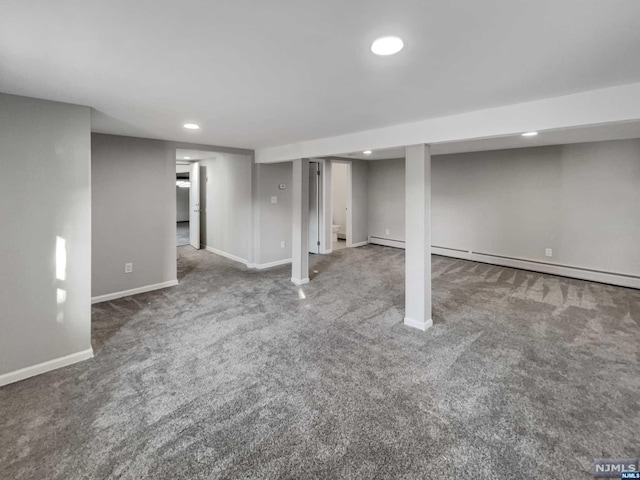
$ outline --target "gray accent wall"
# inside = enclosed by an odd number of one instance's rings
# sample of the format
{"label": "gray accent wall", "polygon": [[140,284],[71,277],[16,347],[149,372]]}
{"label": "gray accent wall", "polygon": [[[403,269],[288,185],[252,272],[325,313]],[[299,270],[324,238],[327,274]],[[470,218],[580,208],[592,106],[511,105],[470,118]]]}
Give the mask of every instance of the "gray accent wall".
{"label": "gray accent wall", "polygon": [[91,346],[90,290],[91,276],[91,184],[90,109],[86,107],[0,94],[0,160],[2,167],[0,178],[0,220],[2,227],[0,238],[0,306],[0,375],[89,350]]}
{"label": "gray accent wall", "polygon": [[[259,214],[257,227],[260,233],[257,263],[262,264],[291,259],[292,217],[292,196],[291,192],[292,172],[292,162],[285,163],[261,164],[256,164],[257,184],[257,206]],[[271,196],[277,196],[277,204],[271,203]],[[280,184],[286,185],[284,190],[279,189]],[[285,248],[281,247],[281,241],[285,241]]]}
{"label": "gray accent wall", "polygon": [[[368,208],[367,212],[369,235],[392,240],[405,240],[405,168],[404,158],[392,160],[371,161],[369,168],[368,187]],[[388,228],[389,234],[385,233]]]}
{"label": "gray accent wall", "polygon": [[201,176],[204,176],[206,188],[203,202],[206,207],[205,219],[201,220],[202,236],[206,241],[206,246],[246,262],[252,263],[251,239],[253,234],[252,217],[252,166],[253,160],[250,155],[226,153],[221,153],[212,158],[200,161],[201,169]]}
{"label": "gray accent wall", "polygon": [[[539,261],[626,275],[640,275],[640,139],[435,156],[432,161],[432,245],[494,255]],[[404,240],[404,160],[372,161],[369,168],[369,231],[371,235]],[[553,248],[553,257],[545,256],[545,248]],[[390,228],[390,235],[385,235],[385,228]]]}
{"label": "gray accent wall", "polygon": [[352,159],[352,211],[352,244],[367,242],[369,229],[368,224],[368,191],[369,193],[368,183],[369,161]]}
{"label": "gray accent wall", "polygon": [[[92,297],[100,296],[177,280],[176,247],[175,148],[163,141],[101,134],[92,134],[92,200],[93,204],[92,269]],[[125,275],[124,266],[129,262],[133,263],[133,272]]]}
{"label": "gray accent wall", "polygon": [[[291,183],[293,174],[292,167],[292,162],[269,164],[258,164],[253,167],[256,177],[254,184],[256,212],[255,226],[256,230],[256,256],[255,263],[261,265],[291,259],[292,205]],[[368,161],[352,160],[353,242],[358,243],[367,241],[368,231],[367,205],[368,201]],[[278,204],[271,204],[271,196],[278,196]],[[280,183],[286,185],[286,190],[279,190]],[[281,243],[284,239],[286,248],[281,248]]]}
{"label": "gray accent wall", "polygon": [[[251,170],[252,158],[250,154],[219,147],[101,134],[92,134],[93,168],[93,275],[92,296],[96,297],[176,281],[177,273],[176,228],[177,209],[176,202],[176,148],[211,151],[213,158],[200,161],[202,210],[201,219],[201,242],[233,257],[249,261],[252,230]],[[133,262],[133,273],[124,274],[124,264]]]}

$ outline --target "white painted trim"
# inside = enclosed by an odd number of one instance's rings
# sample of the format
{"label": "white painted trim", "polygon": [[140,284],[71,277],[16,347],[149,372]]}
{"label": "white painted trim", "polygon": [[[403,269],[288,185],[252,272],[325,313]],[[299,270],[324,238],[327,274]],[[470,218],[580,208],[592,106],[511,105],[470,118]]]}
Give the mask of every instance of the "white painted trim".
{"label": "white painted trim", "polygon": [[120,298],[161,289],[171,287],[179,284],[177,279],[156,284],[149,285],[128,290],[92,297],[91,302],[93,304],[95,304]]}
{"label": "white painted trim", "polygon": [[626,85],[600,89],[453,115],[445,116],[342,135],[259,149],[255,153],[255,162],[260,163],[270,163],[287,161],[297,158],[307,158],[337,155],[370,149],[375,150],[419,144],[428,144],[515,135],[530,131],[558,130],[577,127],[640,120],[640,83]]}
{"label": "white painted trim", "polygon": [[321,254],[330,254],[334,251],[332,249],[329,249],[321,251]]}
{"label": "white painted trim", "polygon": [[392,247],[398,248],[405,249],[405,242],[403,241],[374,236],[369,236],[369,243],[374,244]]}
{"label": "white painted trim", "polygon": [[359,247],[367,245],[370,242],[366,241],[361,242],[353,243],[352,242],[351,247]]}
{"label": "white painted trim", "polygon": [[306,284],[310,282],[310,280],[309,278],[301,279],[303,280],[296,279],[292,277],[291,280],[295,285],[300,286]]}
{"label": "white painted trim", "polygon": [[422,331],[426,331],[427,329],[433,325],[433,323],[432,319],[429,319],[425,321],[420,321],[412,319],[405,317],[404,320],[404,324],[407,326],[418,329]]}
{"label": "white painted trim", "polygon": [[210,252],[224,257],[244,264],[247,266],[251,265],[248,260],[242,258],[217,249],[209,246],[206,246],[206,250]]}
{"label": "white painted trim", "polygon": [[12,383],[16,382],[44,373],[80,362],[88,359],[94,356],[92,348],[89,349],[61,357],[31,366],[27,367],[11,372],[0,375],[0,387]]}
{"label": "white painted trim", "polygon": [[262,264],[248,264],[247,266],[250,268],[256,269],[260,270],[269,268],[282,265],[289,264],[293,261],[290,257],[289,259],[280,260],[271,262],[269,262]]}
{"label": "white painted trim", "polygon": [[449,249],[437,247],[432,247],[431,252],[438,255],[469,260],[484,263],[537,272],[615,285],[632,288],[640,289],[640,278],[613,273],[601,272],[586,269],[579,267],[542,262],[524,259],[508,258],[458,250]]}

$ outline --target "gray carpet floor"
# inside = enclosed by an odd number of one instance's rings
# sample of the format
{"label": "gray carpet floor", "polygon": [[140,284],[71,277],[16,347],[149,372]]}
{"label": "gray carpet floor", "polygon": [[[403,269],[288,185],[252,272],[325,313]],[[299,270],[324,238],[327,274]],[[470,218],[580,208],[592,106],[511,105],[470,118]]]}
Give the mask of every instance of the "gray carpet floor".
{"label": "gray carpet floor", "polygon": [[180,286],[96,305],[93,309],[94,359],[0,388],[0,479],[167,479],[172,478],[379,479],[529,479],[592,478],[593,457],[636,457],[640,451],[640,291],[433,256],[434,326],[425,333],[403,326],[403,250],[367,245],[312,258],[313,280],[302,288],[291,285],[288,265],[259,272],[204,251],[179,248]]}
{"label": "gray carpet floor", "polygon": [[190,237],[189,222],[177,222],[177,246],[189,245],[190,241]]}

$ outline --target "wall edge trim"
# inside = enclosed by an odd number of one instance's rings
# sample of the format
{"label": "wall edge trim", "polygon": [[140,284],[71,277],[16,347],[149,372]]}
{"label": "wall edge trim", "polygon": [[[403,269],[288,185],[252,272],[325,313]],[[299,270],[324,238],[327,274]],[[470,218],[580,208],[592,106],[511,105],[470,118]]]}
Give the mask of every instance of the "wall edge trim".
{"label": "wall edge trim", "polygon": [[221,256],[229,259],[243,264],[249,268],[251,264],[248,260],[229,253],[223,251],[210,246],[206,246],[205,249],[210,252]]}
{"label": "wall edge trim", "polygon": [[0,375],[0,387],[26,379],[38,375],[77,363],[88,359],[94,357],[93,349],[91,348],[85,350],[23,368]]}
{"label": "wall edge trim", "polygon": [[640,289],[640,278],[612,273],[589,270],[577,267],[533,261],[510,257],[496,256],[473,252],[467,252],[460,250],[432,246],[431,250],[432,254],[496,265],[547,274],[560,276],[595,282],[608,284],[630,288]]}
{"label": "wall edge trim", "polygon": [[359,247],[364,246],[370,243],[368,241],[364,241],[362,242],[353,243],[349,246],[352,247]]}
{"label": "wall edge trim", "polygon": [[168,281],[144,286],[131,289],[98,296],[91,298],[91,303],[94,304],[134,295],[148,292],[173,286],[178,285],[178,279]]}
{"label": "wall edge trim", "polygon": [[246,264],[249,268],[261,270],[277,266],[288,264],[292,262],[292,261],[293,260],[291,258],[280,260],[259,264]]}

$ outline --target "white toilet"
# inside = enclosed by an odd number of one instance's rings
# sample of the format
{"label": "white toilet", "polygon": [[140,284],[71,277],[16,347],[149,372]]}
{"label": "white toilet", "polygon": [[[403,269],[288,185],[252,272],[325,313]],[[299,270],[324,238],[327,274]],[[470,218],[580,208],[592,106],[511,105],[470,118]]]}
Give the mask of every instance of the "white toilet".
{"label": "white toilet", "polygon": [[332,225],[332,242],[334,242],[334,243],[338,241],[338,233],[340,229],[341,226],[339,225]]}

